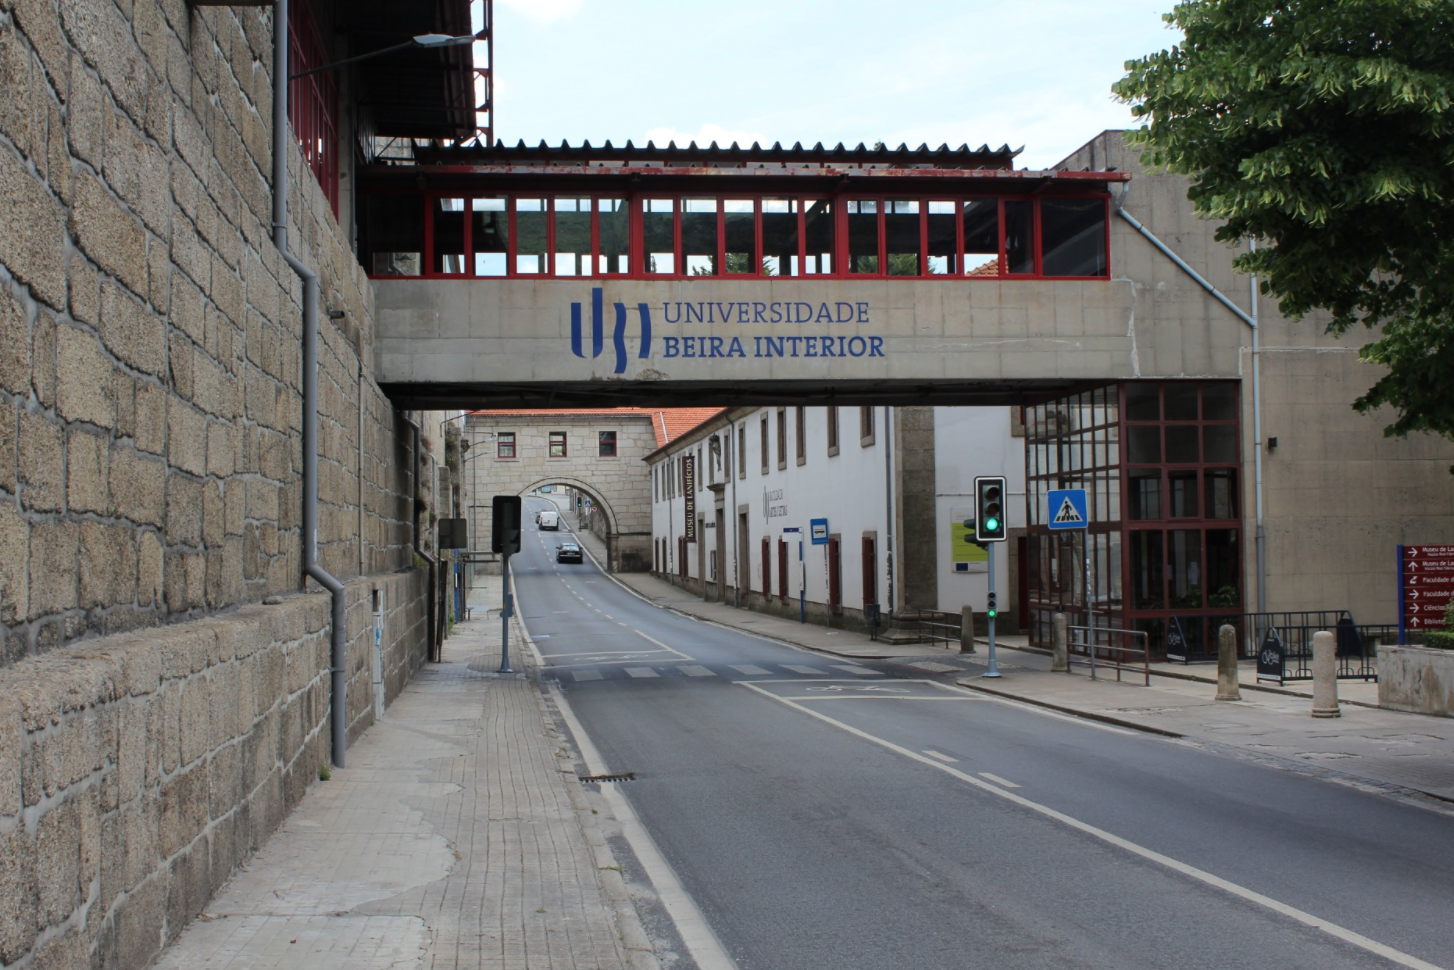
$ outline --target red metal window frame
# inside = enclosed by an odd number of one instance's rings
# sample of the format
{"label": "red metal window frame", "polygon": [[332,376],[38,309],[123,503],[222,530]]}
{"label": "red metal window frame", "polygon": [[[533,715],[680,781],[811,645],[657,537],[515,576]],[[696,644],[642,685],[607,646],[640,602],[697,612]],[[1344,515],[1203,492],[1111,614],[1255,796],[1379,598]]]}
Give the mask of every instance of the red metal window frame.
{"label": "red metal window frame", "polygon": [[[497,459],[513,459],[517,457],[516,446],[516,434],[512,432],[502,432],[497,435]],[[509,454],[505,453],[506,446],[508,446]]]}
{"label": "red metal window frame", "polygon": [[789,600],[788,579],[788,543],[779,538],[777,545],[778,555],[778,593],[780,601],[785,603]]}
{"label": "red metal window frame", "polygon": [[[566,432],[562,431],[552,431],[548,433],[548,447],[547,458],[563,458],[568,457],[568,437]],[[557,434],[559,436],[560,454],[554,454],[557,439]]]}
{"label": "red metal window frame", "polygon": [[[1109,280],[1110,230],[1109,195],[1097,191],[1053,196],[1009,195],[996,197],[998,217],[998,276],[971,276],[965,256],[964,207],[969,200],[992,198],[982,193],[916,193],[880,194],[848,193],[838,196],[761,191],[750,193],[715,193],[717,215],[716,278],[732,280],[765,279],[813,281],[826,279],[953,280]],[[430,191],[420,197],[425,207],[422,278],[535,279],[627,278],[644,280],[691,279],[685,271],[681,233],[682,199],[709,197],[705,188],[699,193],[518,192],[505,190],[486,192]],[[754,200],[754,239],[758,266],[763,260],[763,199],[783,199],[797,202],[798,242],[798,276],[763,277],[758,273],[726,273],[725,206],[726,198]],[[1099,276],[1045,276],[1043,270],[1041,203],[1047,198],[1101,199],[1104,209],[1102,225],[1108,272]],[[554,200],[558,197],[591,198],[591,273],[580,276],[554,276],[555,220]],[[509,237],[506,275],[475,276],[472,249],[472,199],[506,197]],[[919,275],[888,275],[885,204],[892,199],[919,202]],[[464,199],[465,272],[457,274],[434,271],[435,244],[434,217],[440,198]],[[874,201],[877,208],[879,270],[875,273],[849,272],[847,202]],[[600,272],[600,201],[606,199],[624,199],[628,206],[629,244],[628,273]],[[518,219],[517,199],[541,199],[545,204],[547,240],[540,273],[522,273],[517,270]],[[673,273],[647,273],[644,228],[646,200],[672,200]],[[937,202],[954,203],[957,273],[935,274],[928,273],[928,205]],[[834,272],[807,274],[806,209],[813,203],[827,200],[833,205],[835,265]],[[1031,203],[1033,273],[1009,274],[1006,247],[1006,202]]]}
{"label": "red metal window frame", "polygon": [[[337,218],[339,199],[339,165],[337,132],[338,98],[336,86],[330,71],[321,72],[289,80],[288,114],[290,122],[305,159]],[[329,63],[330,58],[305,1],[297,0],[289,7],[289,74],[294,75]]]}

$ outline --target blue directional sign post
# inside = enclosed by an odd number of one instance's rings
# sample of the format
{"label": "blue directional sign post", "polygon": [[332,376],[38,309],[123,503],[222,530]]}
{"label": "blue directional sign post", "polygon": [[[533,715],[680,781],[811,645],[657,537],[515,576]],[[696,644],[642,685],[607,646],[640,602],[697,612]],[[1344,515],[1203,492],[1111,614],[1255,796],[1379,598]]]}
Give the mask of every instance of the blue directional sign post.
{"label": "blue directional sign post", "polygon": [[1086,616],[1088,650],[1093,656],[1094,650],[1088,645],[1091,641],[1089,630],[1093,625],[1092,610],[1091,559],[1089,555],[1087,530],[1089,521],[1087,493],[1085,489],[1062,489],[1047,491],[1047,513],[1045,521],[1051,531],[1081,531],[1083,536],[1083,548]]}

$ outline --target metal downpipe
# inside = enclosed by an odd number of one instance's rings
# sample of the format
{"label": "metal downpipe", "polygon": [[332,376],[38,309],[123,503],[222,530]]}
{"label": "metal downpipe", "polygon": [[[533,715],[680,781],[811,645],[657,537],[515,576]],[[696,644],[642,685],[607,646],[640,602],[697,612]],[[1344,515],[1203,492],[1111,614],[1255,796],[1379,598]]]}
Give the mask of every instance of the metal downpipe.
{"label": "metal downpipe", "polygon": [[[1251,315],[1245,312],[1202,276],[1123,208],[1125,190],[1115,202],[1116,212],[1155,247],[1251,329],[1252,339],[1254,454],[1255,550],[1257,577],[1257,612],[1266,612],[1265,534],[1262,460],[1263,450],[1260,387],[1260,329],[1258,323],[1258,281],[1255,276],[1251,278]],[[1250,242],[1252,252],[1256,249],[1255,239]]]}
{"label": "metal downpipe", "polygon": [[317,560],[318,520],[318,318],[319,284],[317,274],[289,252],[287,238],[288,204],[288,96],[289,0],[274,0],[273,127],[272,177],[273,181],[273,240],[277,249],[303,283],[303,360],[302,364],[303,476],[302,531],[305,573],[325,588],[332,597],[331,649],[330,654],[331,692],[330,715],[332,763],[339,768],[345,767],[347,742],[346,611],[344,584],[321,567]]}

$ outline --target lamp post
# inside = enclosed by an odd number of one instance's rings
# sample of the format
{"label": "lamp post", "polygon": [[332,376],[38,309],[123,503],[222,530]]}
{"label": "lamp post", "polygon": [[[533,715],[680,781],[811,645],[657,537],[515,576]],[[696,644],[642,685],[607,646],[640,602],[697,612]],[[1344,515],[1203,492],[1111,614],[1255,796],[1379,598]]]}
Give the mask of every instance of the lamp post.
{"label": "lamp post", "polygon": [[414,36],[405,42],[289,75],[289,80],[294,80],[314,74],[409,49],[432,49],[471,44],[481,39],[472,34],[455,36],[431,33]]}

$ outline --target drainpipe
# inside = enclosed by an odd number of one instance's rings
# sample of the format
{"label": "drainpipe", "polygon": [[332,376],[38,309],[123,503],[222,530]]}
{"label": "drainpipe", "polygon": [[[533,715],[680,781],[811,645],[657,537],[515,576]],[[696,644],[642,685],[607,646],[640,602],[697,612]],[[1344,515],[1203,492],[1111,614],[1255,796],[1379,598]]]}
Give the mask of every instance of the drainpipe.
{"label": "drainpipe", "polygon": [[[1216,288],[1123,208],[1125,188],[1116,199],[1116,212],[1157,249],[1251,329],[1252,335],[1253,399],[1253,419],[1255,443],[1254,461],[1255,533],[1257,584],[1257,612],[1266,612],[1265,534],[1262,465],[1262,432],[1260,386],[1260,340],[1257,313],[1257,296],[1258,282],[1255,276],[1251,280],[1251,315],[1245,312]],[[1255,240],[1251,245],[1255,252]]]}
{"label": "drainpipe", "polygon": [[346,646],[346,615],[344,585],[317,562],[318,496],[318,322],[319,283],[317,274],[289,252],[287,238],[288,204],[288,148],[290,141],[288,122],[288,0],[274,0],[273,125],[273,240],[277,249],[303,283],[303,494],[302,525],[305,571],[332,595],[332,617],[330,670],[332,683],[330,716],[333,765],[344,768],[347,742]]}
{"label": "drainpipe", "polygon": [[[740,528],[739,515],[736,497],[736,482],[740,474],[737,464],[733,461],[730,472],[731,482],[732,560],[734,599],[734,608],[742,608],[740,583],[742,571],[739,561],[740,541]],[[729,454],[735,454],[738,462],[744,460],[744,455],[734,453],[739,440],[737,424],[734,420],[729,426]]]}
{"label": "drainpipe", "polygon": [[884,406],[884,426],[886,501],[886,538],[884,545],[887,582],[887,591],[886,602],[888,609],[888,620],[892,620],[895,612],[894,567],[894,499],[893,476],[892,435],[893,407]]}

